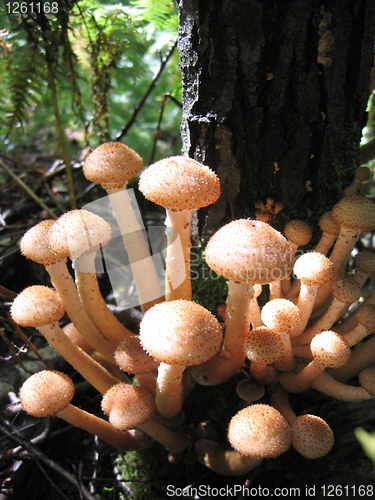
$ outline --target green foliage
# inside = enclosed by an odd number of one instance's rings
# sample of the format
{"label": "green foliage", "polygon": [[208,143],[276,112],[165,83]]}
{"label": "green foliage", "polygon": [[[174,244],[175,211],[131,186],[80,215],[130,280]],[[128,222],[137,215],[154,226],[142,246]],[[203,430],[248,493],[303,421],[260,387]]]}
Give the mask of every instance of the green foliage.
{"label": "green foliage", "polygon": [[364,450],[369,457],[369,458],[375,462],[375,433],[369,433],[362,428],[359,428],[355,429],[355,435],[358,440],[362,446]]}

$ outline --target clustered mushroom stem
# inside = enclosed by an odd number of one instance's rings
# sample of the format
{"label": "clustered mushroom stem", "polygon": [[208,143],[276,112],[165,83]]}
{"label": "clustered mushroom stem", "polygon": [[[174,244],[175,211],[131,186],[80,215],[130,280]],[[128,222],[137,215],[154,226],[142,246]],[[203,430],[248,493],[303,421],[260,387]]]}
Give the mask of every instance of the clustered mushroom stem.
{"label": "clustered mushroom stem", "polygon": [[136,215],[132,206],[130,197],[126,189],[125,189],[127,182],[122,188],[110,187],[105,188],[109,196],[115,217],[117,221],[128,256],[134,279],[140,303],[143,313],[155,304],[164,301],[164,296],[151,254],[141,226],[137,219]]}
{"label": "clustered mushroom stem", "polygon": [[328,372],[330,374],[336,379],[341,382],[346,382],[359,373],[363,369],[374,364],[375,362],[375,336],[372,336],[363,343],[356,345],[348,362],[344,366],[339,368],[329,369]]}
{"label": "clustered mushroom stem", "polygon": [[167,209],[166,214],[167,214],[165,222],[166,227],[167,243],[166,269],[165,282],[166,292],[165,290],[166,300],[174,300],[178,299],[191,300],[192,294],[191,290],[190,271],[190,254],[191,242],[190,237],[192,210],[187,209],[180,211],[175,211]]}
{"label": "clustered mushroom stem", "polygon": [[186,435],[182,433],[179,433],[165,425],[156,418],[152,418],[142,424],[138,425],[137,428],[141,430],[147,434],[161,444],[172,453],[179,453],[186,449],[190,442],[190,438]]}
{"label": "clustered mushroom stem", "polygon": [[338,400],[350,402],[362,401],[374,398],[374,396],[370,394],[362,387],[347,385],[343,383],[338,381],[333,377],[325,372],[323,372],[312,382],[311,387],[318,391],[334,398]]}
{"label": "clustered mushroom stem", "polygon": [[295,420],[297,416],[293,410],[290,404],[289,400],[288,393],[283,387],[278,384],[270,384],[268,387],[268,396],[269,394],[271,404],[275,408],[287,419],[290,425]]}
{"label": "clustered mushroom stem", "polygon": [[180,410],[183,404],[182,383],[182,376],[186,366],[176,365],[171,365],[161,362],[158,369],[156,392],[155,400],[158,411],[161,415],[168,418],[176,415]]}

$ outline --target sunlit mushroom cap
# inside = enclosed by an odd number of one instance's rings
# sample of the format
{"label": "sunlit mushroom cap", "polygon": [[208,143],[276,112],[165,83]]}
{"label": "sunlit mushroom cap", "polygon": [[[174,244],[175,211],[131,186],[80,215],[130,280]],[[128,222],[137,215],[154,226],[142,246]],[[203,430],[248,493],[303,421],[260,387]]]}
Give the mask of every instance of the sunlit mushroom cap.
{"label": "sunlit mushroom cap", "polygon": [[119,142],[107,142],[96,148],[86,159],[83,166],[83,171],[85,176],[89,181],[101,184],[104,188],[116,186],[121,187],[141,170],[143,165],[142,159],[134,150]]}
{"label": "sunlit mushroom cap", "polygon": [[102,409],[105,414],[109,416],[109,420],[113,427],[119,430],[129,430],[141,425],[150,419],[156,413],[156,407],[153,394],[147,388],[121,383],[115,385],[104,394],[102,401]]}
{"label": "sunlit mushroom cap", "polygon": [[32,227],[25,233],[20,242],[20,249],[23,255],[37,263],[46,265],[55,263],[61,260],[61,257],[52,251],[48,242],[48,236],[50,229],[54,223],[54,220],[50,219],[48,220],[44,220]]}
{"label": "sunlit mushroom cap", "polygon": [[71,379],[66,374],[53,370],[44,370],[33,375],[26,380],[21,387],[19,395],[21,403],[25,411],[29,414],[36,417],[44,417],[53,415],[59,413],[68,406],[74,395],[74,385]]}
{"label": "sunlit mushroom cap", "polygon": [[309,252],[302,255],[296,260],[294,267],[294,272],[297,278],[301,280],[304,283],[310,285],[320,285],[332,281],[334,277],[334,264],[326,256],[318,252]]}
{"label": "sunlit mushroom cap", "polygon": [[244,339],[242,347],[244,353],[248,359],[254,362],[268,364],[272,363],[281,356],[283,349],[283,343],[280,334],[265,326],[252,329]]}
{"label": "sunlit mushroom cap", "polygon": [[310,343],[310,348],[315,361],[316,360],[324,366],[332,368],[338,368],[345,365],[350,358],[351,352],[349,344],[343,336],[333,331],[323,331],[315,336]]}
{"label": "sunlit mushroom cap", "polygon": [[263,323],[270,328],[278,332],[288,332],[292,329],[297,326],[300,321],[301,315],[299,308],[291,301],[286,299],[278,298],[266,303],[262,309],[261,315]]}
{"label": "sunlit mushroom cap", "polygon": [[181,211],[187,209],[192,210],[207,206],[215,202],[220,197],[220,183],[215,173],[209,168],[188,157],[176,156],[160,160],[142,172],[139,181],[139,189],[147,199],[170,210]]}
{"label": "sunlit mushroom cap", "polygon": [[361,286],[351,277],[347,277],[338,280],[333,283],[332,288],[332,294],[339,302],[346,303],[350,304],[357,301],[360,297],[362,292]]}
{"label": "sunlit mushroom cap", "polygon": [[178,364],[184,366],[198,365],[209,359],[219,351],[222,343],[222,329],[218,321],[212,313],[199,304],[185,300],[175,300],[156,304],[145,313],[140,325],[140,343],[151,356],[158,361],[170,364]]}
{"label": "sunlit mushroom cap", "polygon": [[291,424],[293,434],[292,445],[301,455],[309,459],[316,459],[324,456],[330,452],[334,443],[334,436],[332,430],[325,420],[317,416],[308,414],[297,417]]}
{"label": "sunlit mushroom cap", "polygon": [[284,234],[287,239],[293,243],[298,246],[302,246],[307,245],[310,241],[312,237],[312,231],[309,225],[305,222],[297,219],[298,220],[293,220],[288,222],[285,226],[284,230]]}
{"label": "sunlit mushroom cap", "polygon": [[64,308],[57,292],[45,286],[39,285],[34,285],[23,290],[14,300],[10,310],[12,318],[16,323],[22,326],[38,327],[55,323],[64,315]]}
{"label": "sunlit mushroom cap", "polygon": [[120,342],[117,347],[114,354],[117,365],[124,371],[131,374],[146,374],[155,371],[160,364],[146,352],[141,345],[138,336],[134,335]]}
{"label": "sunlit mushroom cap", "polygon": [[292,270],[294,263],[294,253],[290,244],[284,236],[267,223],[261,221],[248,219],[239,219],[229,223],[218,230],[209,240],[205,250],[205,259],[209,267],[222,276],[235,281],[256,284],[267,284],[285,278]]}
{"label": "sunlit mushroom cap", "polygon": [[369,231],[375,228],[375,205],[371,200],[371,199],[365,196],[355,195],[342,198],[334,207],[332,211],[332,215],[336,221],[341,226],[357,229],[361,231]]}
{"label": "sunlit mushroom cap", "polygon": [[254,404],[240,410],[230,421],[228,431],[228,440],[235,450],[244,455],[256,457],[260,458],[275,457],[288,450],[292,441],[292,431],[290,425],[278,410],[269,405],[263,404]]}
{"label": "sunlit mushroom cap", "polygon": [[78,257],[86,253],[95,252],[101,247],[107,244],[111,237],[111,227],[103,218],[89,211],[81,209],[82,210],[72,210],[64,214],[57,219],[53,225],[49,234],[49,244],[53,252],[58,254],[63,257]]}
{"label": "sunlit mushroom cap", "polygon": [[320,216],[319,223],[320,229],[325,233],[334,236],[338,237],[340,230],[340,226],[335,220],[332,215],[332,211],[324,213],[321,217]]}

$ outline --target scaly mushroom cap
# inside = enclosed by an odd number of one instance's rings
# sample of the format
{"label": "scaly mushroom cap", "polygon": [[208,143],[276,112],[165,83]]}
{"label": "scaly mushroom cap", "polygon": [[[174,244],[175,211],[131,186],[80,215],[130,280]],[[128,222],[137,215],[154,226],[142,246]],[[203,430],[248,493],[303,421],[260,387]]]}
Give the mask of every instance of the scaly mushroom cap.
{"label": "scaly mushroom cap", "polygon": [[115,360],[120,369],[131,374],[146,374],[155,371],[160,363],[150,356],[142,347],[139,340],[139,337],[134,335],[120,342],[117,347],[114,354]]}
{"label": "scaly mushroom cap", "polygon": [[83,172],[85,176],[89,181],[101,184],[104,188],[116,186],[121,187],[141,170],[143,165],[143,160],[134,150],[123,144],[118,142],[107,142],[96,148],[86,159],[83,165]]}
{"label": "scaly mushroom cap", "polygon": [[53,252],[50,247],[48,241],[48,235],[51,228],[55,221],[53,220],[44,220],[31,228],[25,233],[20,242],[20,250],[24,256],[33,261],[44,265],[53,264],[61,260],[61,257]]}
{"label": "scaly mushroom cap", "polygon": [[312,340],[310,344],[310,348],[314,359],[324,366],[332,368],[338,368],[345,365],[350,358],[351,352],[349,344],[343,336],[333,331],[325,331],[316,335]]}
{"label": "scaly mushroom cap", "polygon": [[375,333],[375,305],[371,304],[363,304],[356,310],[355,315],[358,322],[370,333]]}
{"label": "scaly mushroom cap", "polygon": [[57,414],[63,410],[68,406],[74,395],[74,385],[71,379],[66,374],[53,370],[44,370],[33,375],[26,380],[21,387],[19,395],[22,406],[27,413],[35,417],[45,417]]}
{"label": "scaly mushroom cap", "polygon": [[357,301],[361,297],[362,289],[360,285],[351,277],[347,277],[338,280],[333,283],[332,288],[332,295],[340,302],[350,304]]}
{"label": "scaly mushroom cap", "polygon": [[250,331],[245,338],[242,345],[243,351],[247,358],[253,362],[269,364],[273,362],[280,357],[283,351],[283,343],[280,334],[265,326],[261,326]]}
{"label": "scaly mushroom cap", "polygon": [[312,231],[309,225],[305,222],[301,220],[292,220],[287,223],[284,229],[284,234],[287,239],[296,245],[299,246],[307,245],[310,241],[312,237]]}
{"label": "scaly mushroom cap", "polygon": [[291,246],[285,237],[267,223],[261,221],[248,219],[239,219],[231,222],[219,229],[209,240],[205,250],[205,259],[209,267],[219,274],[234,281],[256,284],[266,284],[283,279],[291,272],[294,262],[294,253]]}
{"label": "scaly mushroom cap", "polygon": [[319,224],[320,228],[324,233],[332,235],[337,237],[339,234],[340,230],[340,226],[335,220],[332,215],[332,211],[324,213],[319,220]]}
{"label": "scaly mushroom cap", "polygon": [[353,195],[342,198],[333,208],[332,215],[337,223],[341,226],[359,230],[365,232],[367,232],[375,228],[375,205],[368,197],[357,195]]}
{"label": "scaly mushroom cap", "polygon": [[146,312],[141,322],[139,336],[141,345],[157,361],[173,365],[191,366],[200,364],[212,357],[220,350],[222,342],[222,328],[213,314],[202,306],[196,303],[184,300],[174,300],[155,305]]}
{"label": "scaly mushroom cap", "polygon": [[210,168],[199,163],[191,158],[177,156],[160,160],[143,171],[139,180],[139,188],[145,197],[157,204],[173,211],[192,210],[207,206],[217,201],[220,195],[220,182],[216,175]]}
{"label": "scaly mushroom cap", "polygon": [[265,305],[262,309],[261,315],[263,323],[270,328],[278,332],[288,332],[296,326],[297,326],[300,321],[301,315],[299,308],[291,301],[286,299],[278,298],[272,300],[265,304]]}
{"label": "scaly mushroom cap", "polygon": [[326,256],[318,252],[309,252],[302,255],[296,260],[294,267],[294,272],[297,278],[307,285],[320,285],[332,281],[334,277],[334,265]]}
{"label": "scaly mushroom cap", "polygon": [[75,258],[87,253],[96,252],[97,249],[107,244],[111,237],[111,229],[109,224],[101,217],[91,212],[82,209],[80,210],[72,210],[59,217],[51,228],[49,235],[49,244],[53,252],[64,258],[70,256]]}
{"label": "scaly mushroom cap", "polygon": [[271,406],[264,404],[253,404],[242,409],[230,420],[228,431],[228,439],[233,448],[243,455],[251,456],[260,458],[275,457],[288,450],[292,441],[292,431],[290,425],[280,412]]}
{"label": "scaly mushroom cap", "polygon": [[23,290],[14,300],[10,310],[12,318],[16,323],[22,326],[38,327],[55,323],[64,315],[64,308],[57,292],[45,286],[39,285],[34,285]]}
{"label": "scaly mushroom cap", "polygon": [[375,396],[375,368],[371,367],[363,369],[360,373],[359,372],[358,378],[360,385],[370,394],[374,396]]}
{"label": "scaly mushroom cap", "polygon": [[353,259],[355,269],[361,272],[371,275],[375,274],[375,252],[367,250],[363,250],[358,253]]}
{"label": "scaly mushroom cap", "polygon": [[293,434],[292,445],[301,455],[309,459],[316,459],[324,456],[329,453],[333,446],[334,442],[334,437],[333,432],[329,425],[321,418],[314,415],[307,414],[298,416],[291,424]]}
{"label": "scaly mushroom cap", "polygon": [[104,394],[101,405],[104,413],[109,416],[109,421],[115,429],[124,431],[132,429],[148,421],[156,412],[156,407],[153,394],[148,389],[132,385],[119,383],[115,385]]}

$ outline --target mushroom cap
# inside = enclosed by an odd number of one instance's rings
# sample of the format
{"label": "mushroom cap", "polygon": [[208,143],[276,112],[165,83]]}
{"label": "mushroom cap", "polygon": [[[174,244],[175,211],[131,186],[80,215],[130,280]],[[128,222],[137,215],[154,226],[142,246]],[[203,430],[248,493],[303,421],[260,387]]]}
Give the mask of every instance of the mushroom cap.
{"label": "mushroom cap", "polygon": [[21,403],[25,411],[29,414],[36,417],[45,417],[57,414],[63,410],[68,406],[74,395],[74,384],[68,375],[54,370],[44,370],[33,375],[26,380],[21,387],[19,395]]}
{"label": "mushroom cap", "polygon": [[173,300],[154,305],[145,314],[141,322],[139,336],[141,345],[157,361],[173,365],[191,366],[200,364],[212,357],[221,349],[223,335],[221,325],[212,313],[199,304],[185,300]]}
{"label": "mushroom cap", "polygon": [[299,279],[305,284],[310,285],[320,285],[332,281],[334,277],[334,264],[326,256],[318,252],[309,252],[300,256],[296,261],[293,269],[296,276]]}
{"label": "mushroom cap", "polygon": [[153,394],[147,388],[121,383],[115,385],[105,393],[102,399],[102,411],[109,416],[109,421],[115,429],[124,431],[132,429],[148,421],[156,412],[156,407]]}
{"label": "mushroom cap", "polygon": [[361,386],[370,394],[374,396],[375,396],[375,369],[374,367],[370,367],[362,370],[361,371],[358,375],[358,379]]}
{"label": "mushroom cap", "polygon": [[251,456],[260,458],[275,457],[288,450],[291,444],[292,438],[292,431],[288,422],[279,411],[267,404],[253,404],[242,409],[230,420],[228,431],[228,439],[233,448],[243,455]]}
{"label": "mushroom cap", "polygon": [[332,215],[338,224],[342,226],[367,232],[375,228],[375,204],[367,196],[353,195],[342,198],[333,208]]}
{"label": "mushroom cap", "polygon": [[358,166],[355,172],[355,177],[361,181],[364,182],[368,180],[372,177],[372,174],[371,169],[365,166]]}
{"label": "mushroom cap", "polygon": [[325,233],[331,235],[338,237],[340,230],[340,226],[335,220],[332,215],[331,211],[325,213],[320,217],[319,222],[320,229]]}
{"label": "mushroom cap", "polygon": [[170,210],[181,211],[186,209],[192,210],[207,206],[217,201],[220,195],[220,183],[218,178],[214,172],[209,168],[188,157],[176,156],[160,160],[147,168],[142,173],[139,180],[139,189],[147,199]]}
{"label": "mushroom cap", "polygon": [[347,277],[338,280],[333,283],[332,288],[332,294],[336,300],[340,302],[350,304],[357,301],[361,296],[362,291],[362,287],[351,277]]}
{"label": "mushroom cap", "polygon": [[363,304],[355,311],[355,316],[358,322],[370,333],[375,333],[375,305],[371,304]]}
{"label": "mushroom cap", "polygon": [[119,142],[107,142],[96,148],[86,159],[83,165],[83,172],[85,176],[89,181],[99,183],[104,187],[116,186],[121,187],[141,170],[143,166],[143,160],[134,150]]}
{"label": "mushroom cap", "polygon": [[327,367],[334,368],[338,368],[345,365],[348,360],[349,360],[351,353],[350,345],[343,336],[333,331],[324,331],[314,336],[310,344],[310,348],[315,361],[316,360],[321,364]]}
{"label": "mushroom cap", "polygon": [[290,300],[280,298],[276,298],[266,303],[262,309],[261,316],[263,323],[268,327],[278,332],[287,332],[297,326],[301,318],[301,313],[299,308]]}
{"label": "mushroom cap", "polygon": [[305,414],[297,417],[291,424],[293,434],[292,445],[301,455],[309,459],[316,459],[324,456],[330,452],[334,443],[334,436],[332,430],[325,420],[317,416],[309,414]]}
{"label": "mushroom cap", "polygon": [[138,336],[134,335],[122,341],[118,344],[114,354],[115,360],[120,369],[131,374],[146,374],[155,371],[160,363],[150,356],[141,346]]}
{"label": "mushroom cap", "polygon": [[25,233],[20,242],[20,249],[22,254],[29,259],[40,264],[46,265],[55,263],[61,260],[61,257],[53,252],[50,247],[48,240],[48,235],[51,228],[55,221],[51,219],[42,221],[31,228]]}
{"label": "mushroom cap", "polygon": [[252,402],[261,399],[265,393],[265,389],[264,385],[254,378],[247,378],[240,381],[236,386],[236,392],[239,397],[245,401]]}
{"label": "mushroom cap", "polygon": [[292,247],[285,237],[267,223],[261,221],[248,219],[239,219],[231,222],[221,228],[213,234],[207,244],[205,251],[205,259],[209,267],[226,278],[238,282],[243,282],[255,284],[266,284],[283,279],[291,272],[294,262],[294,253]]}
{"label": "mushroom cap", "polygon": [[357,253],[353,259],[354,266],[356,270],[369,274],[374,275],[375,273],[375,252],[368,250],[364,250]]}
{"label": "mushroom cap", "polygon": [[308,224],[302,220],[292,220],[287,223],[284,229],[284,234],[287,239],[296,245],[299,246],[307,245],[310,241],[312,237],[312,230]]}
{"label": "mushroom cap", "polygon": [[34,285],[23,290],[14,300],[10,310],[12,318],[16,323],[22,326],[34,327],[38,327],[56,323],[64,314],[64,308],[61,300],[57,292],[45,286],[39,285]]}
{"label": "mushroom cap", "polygon": [[111,237],[111,227],[103,218],[87,210],[82,209],[80,210],[72,210],[62,215],[56,220],[49,233],[49,244],[53,252],[64,258],[69,257],[75,258],[88,253],[95,252],[101,247],[108,243]]}
{"label": "mushroom cap", "polygon": [[280,357],[283,351],[283,343],[280,334],[265,326],[252,329],[243,340],[242,348],[244,353],[248,359],[254,362],[265,364],[270,364]]}

